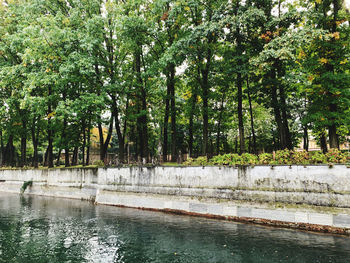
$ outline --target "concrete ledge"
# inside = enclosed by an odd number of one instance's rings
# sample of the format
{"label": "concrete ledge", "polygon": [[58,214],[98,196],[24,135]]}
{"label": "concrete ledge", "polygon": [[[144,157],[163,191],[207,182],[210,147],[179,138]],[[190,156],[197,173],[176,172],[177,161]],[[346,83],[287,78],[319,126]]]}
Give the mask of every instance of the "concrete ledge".
{"label": "concrete ledge", "polygon": [[274,167],[264,166],[234,168],[230,167],[156,167],[148,168],[136,167],[124,168],[21,170],[0,170],[0,191],[15,193],[19,193],[24,182],[29,181],[34,183],[25,192],[29,194],[89,200],[101,204],[145,209],[227,219],[238,221],[250,222],[319,231],[341,233],[347,233],[350,229],[350,169],[343,165],[335,165],[332,169],[327,166],[278,166]]}
{"label": "concrete ledge", "polygon": [[258,207],[248,203],[244,204],[240,204],[233,202],[213,203],[213,200],[199,200],[183,197],[172,197],[170,201],[168,196],[126,193],[121,192],[117,193],[108,191],[99,191],[96,203],[101,204],[150,210],[155,211],[161,211],[214,218],[224,219],[242,222],[248,222],[278,226],[284,227],[305,229],[306,230],[343,234],[350,234],[350,214],[344,214],[316,213],[311,210],[296,208],[292,209],[284,208],[272,208],[262,205]]}

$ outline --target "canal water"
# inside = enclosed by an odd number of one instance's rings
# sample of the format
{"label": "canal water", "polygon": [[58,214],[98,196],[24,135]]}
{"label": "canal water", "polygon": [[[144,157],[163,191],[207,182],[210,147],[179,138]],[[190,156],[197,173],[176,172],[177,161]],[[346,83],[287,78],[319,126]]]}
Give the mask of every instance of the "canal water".
{"label": "canal water", "polygon": [[61,262],[119,262],[138,263],[157,262],[161,263],[172,262],[194,262],[198,263],[215,262],[245,263],[266,262],[294,262],[298,263],[333,262],[350,262],[350,238],[341,236],[319,234],[223,221],[122,208],[94,205],[88,202],[75,200],[28,196],[22,197],[18,195],[0,193],[0,262],[32,262],[36,263]]}

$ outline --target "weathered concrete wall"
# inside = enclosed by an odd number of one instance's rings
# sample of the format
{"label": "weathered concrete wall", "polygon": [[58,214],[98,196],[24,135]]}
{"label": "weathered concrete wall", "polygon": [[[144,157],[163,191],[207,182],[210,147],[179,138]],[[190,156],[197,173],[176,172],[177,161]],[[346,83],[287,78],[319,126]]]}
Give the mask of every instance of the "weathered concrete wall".
{"label": "weathered concrete wall", "polygon": [[0,170],[0,191],[19,193],[24,181],[33,181],[33,185],[25,192],[31,194],[92,200],[100,204],[114,205],[176,212],[192,214],[228,218],[239,220],[282,225],[286,224],[291,226],[309,229],[313,225],[344,229],[350,229],[350,169],[343,165],[336,165],[331,168],[327,166],[263,166],[234,168],[230,167],[165,167],[143,168],[138,167],[122,168],[26,170]]}

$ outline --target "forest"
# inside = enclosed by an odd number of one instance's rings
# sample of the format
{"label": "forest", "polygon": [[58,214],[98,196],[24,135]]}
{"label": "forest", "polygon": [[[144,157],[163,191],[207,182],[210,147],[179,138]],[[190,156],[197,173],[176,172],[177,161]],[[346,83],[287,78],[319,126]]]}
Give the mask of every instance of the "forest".
{"label": "forest", "polygon": [[53,166],[60,163],[60,156],[64,153],[62,165],[68,166],[80,164],[88,165],[93,128],[98,130],[100,160],[105,161],[109,152],[117,153],[119,162],[124,163],[126,159],[151,161],[155,157],[175,163],[180,153],[193,157],[204,156],[210,157],[227,153],[267,153],[278,150],[293,149],[301,142],[307,152],[310,138],[315,138],[323,152],[339,148],[340,144],[350,139],[350,41],[349,8],[346,1],[336,0],[0,0],[0,157],[2,166]]}

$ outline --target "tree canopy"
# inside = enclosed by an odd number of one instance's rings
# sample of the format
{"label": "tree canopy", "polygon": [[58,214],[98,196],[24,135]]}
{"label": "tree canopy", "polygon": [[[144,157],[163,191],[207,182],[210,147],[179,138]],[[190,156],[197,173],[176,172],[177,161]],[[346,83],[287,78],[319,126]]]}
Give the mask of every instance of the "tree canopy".
{"label": "tree canopy", "polygon": [[66,166],[89,163],[91,128],[99,129],[99,158],[105,162],[108,151],[116,152],[120,162],[143,160],[147,162],[154,157],[161,157],[163,161],[176,161],[180,153],[187,153],[191,156],[212,156],[224,153],[255,153],[294,148],[303,140],[305,151],[312,135],[325,153],[329,148],[336,148],[350,136],[350,36],[349,11],[342,0],[127,0],[0,0],[0,113],[1,165],[22,166],[30,165],[37,167],[42,159],[45,166],[53,167],[56,159],[58,164],[63,151]]}

